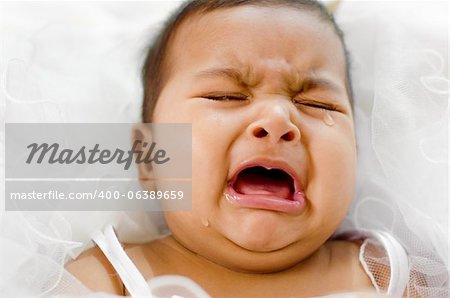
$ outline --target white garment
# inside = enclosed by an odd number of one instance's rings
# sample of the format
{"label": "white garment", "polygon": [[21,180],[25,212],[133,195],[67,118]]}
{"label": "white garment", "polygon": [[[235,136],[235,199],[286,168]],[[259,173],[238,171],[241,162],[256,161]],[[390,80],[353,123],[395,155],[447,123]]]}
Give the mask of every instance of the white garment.
{"label": "white garment", "polygon": [[[113,266],[125,286],[132,297],[152,297],[157,292],[161,293],[161,288],[165,287],[163,297],[209,297],[209,295],[194,282],[187,278],[175,275],[152,278],[148,283],[125,252],[120,243],[111,225],[107,225],[103,233],[99,232],[93,235],[93,239]],[[375,241],[383,247],[389,260],[390,274],[389,283],[386,294],[393,297],[402,297],[407,285],[409,273],[408,260],[405,250],[392,236],[385,232],[379,231],[370,231],[361,230],[357,231],[353,231],[343,234],[338,238],[343,238],[351,241],[356,240],[365,239],[361,246],[360,259],[361,263],[378,293],[383,292],[377,282],[366,261],[365,252],[371,241]]]}
{"label": "white garment", "polygon": [[128,291],[132,297],[192,297],[205,298],[210,297],[201,287],[191,280],[185,277],[173,275],[169,275],[153,278],[148,283],[125,252],[120,243],[111,225],[107,225],[103,233],[98,232],[93,235],[93,241],[97,244],[114,268]]}

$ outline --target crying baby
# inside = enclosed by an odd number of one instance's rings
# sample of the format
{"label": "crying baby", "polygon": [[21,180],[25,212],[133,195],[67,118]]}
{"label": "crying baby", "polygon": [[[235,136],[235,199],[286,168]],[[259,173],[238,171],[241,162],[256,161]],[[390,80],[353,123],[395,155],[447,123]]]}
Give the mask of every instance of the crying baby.
{"label": "crying baby", "polygon": [[[143,122],[160,123],[192,123],[192,211],[165,211],[164,217],[171,234],[145,244],[120,246],[122,256],[130,260],[118,266],[101,247],[94,247],[66,266],[68,270],[91,289],[121,295],[139,296],[147,281],[160,276],[173,275],[187,277],[213,297],[309,297],[341,292],[376,291],[359,258],[362,239],[340,237],[338,241],[333,236],[346,214],[352,199],[355,185],[356,152],[348,58],[342,33],[322,3],[311,0],[195,0],[187,2],[171,16],[149,49],[143,72],[144,84]],[[139,278],[127,277],[121,266],[131,266],[130,271],[139,273]],[[142,167],[144,175],[149,169]]]}

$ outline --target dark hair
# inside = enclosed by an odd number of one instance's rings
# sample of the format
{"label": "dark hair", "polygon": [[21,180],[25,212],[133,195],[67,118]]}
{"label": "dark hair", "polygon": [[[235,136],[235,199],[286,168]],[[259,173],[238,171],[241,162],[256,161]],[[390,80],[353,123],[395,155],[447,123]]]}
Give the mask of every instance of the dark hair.
{"label": "dark hair", "polygon": [[327,10],[325,6],[316,0],[189,0],[182,5],[179,9],[174,12],[164,24],[162,29],[150,44],[142,71],[142,76],[144,92],[143,96],[142,117],[143,122],[150,122],[152,117],[153,111],[168,75],[167,67],[164,67],[168,48],[172,37],[182,22],[195,13],[205,13],[224,8],[228,8],[246,5],[265,6],[273,6],[277,7],[286,6],[316,12],[319,18],[331,25],[341,41],[345,57],[346,65],[346,86],[350,101],[352,102],[353,95],[350,77],[350,61],[348,52],[344,40],[343,33],[335,21],[333,17]]}

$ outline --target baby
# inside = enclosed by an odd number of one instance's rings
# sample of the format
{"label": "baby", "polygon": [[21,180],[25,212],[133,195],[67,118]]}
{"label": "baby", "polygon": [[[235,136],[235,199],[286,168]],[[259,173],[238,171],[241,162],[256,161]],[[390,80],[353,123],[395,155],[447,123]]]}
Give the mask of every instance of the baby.
{"label": "baby", "polygon": [[[143,121],[157,123],[192,123],[192,212],[165,212],[165,219],[172,235],[141,245],[125,245],[125,252],[145,280],[164,275],[177,275],[191,278],[212,297],[309,297],[339,292],[374,291],[372,282],[359,260],[361,242],[358,237],[337,239],[331,238],[345,216],[353,195],[355,183],[356,149],[352,109],[352,97],[347,53],[341,32],[322,4],[312,0],[213,0],[209,1],[189,1],[171,17],[150,49],[144,69],[144,88]],[[66,267],[92,290],[124,295],[133,294],[130,281],[126,281],[106,252],[95,246]],[[148,169],[141,167],[141,172],[148,175]]]}

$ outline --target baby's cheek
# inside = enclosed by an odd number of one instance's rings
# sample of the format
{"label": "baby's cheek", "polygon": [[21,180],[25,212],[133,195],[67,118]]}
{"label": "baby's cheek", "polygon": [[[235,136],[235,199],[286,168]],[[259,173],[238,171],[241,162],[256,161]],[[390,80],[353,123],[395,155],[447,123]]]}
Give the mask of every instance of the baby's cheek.
{"label": "baby's cheek", "polygon": [[211,191],[220,188],[222,192],[222,185],[226,176],[226,172],[228,168],[227,159],[227,149],[230,145],[230,139],[227,135],[227,126],[218,126],[214,120],[209,120],[204,118],[193,123],[192,130],[192,143],[193,157],[192,161],[193,177],[193,189],[196,193],[208,191],[212,196]]}
{"label": "baby's cheek", "polygon": [[342,211],[341,213],[345,213],[354,191],[355,181],[356,162],[354,144],[352,136],[341,132],[313,137],[309,145],[309,149],[311,160],[310,168],[313,175],[310,179],[312,180],[310,184],[313,189],[310,189],[312,202],[320,209]]}

